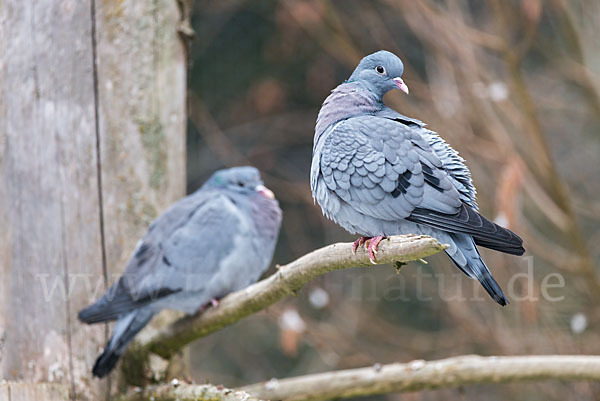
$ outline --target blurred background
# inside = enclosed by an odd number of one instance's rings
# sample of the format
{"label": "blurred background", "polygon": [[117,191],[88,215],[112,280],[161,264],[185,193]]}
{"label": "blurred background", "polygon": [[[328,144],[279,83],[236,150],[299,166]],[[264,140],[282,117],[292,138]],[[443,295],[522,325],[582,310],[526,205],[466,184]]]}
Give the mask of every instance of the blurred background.
{"label": "blurred background", "polygon": [[[215,169],[244,164],[257,166],[284,209],[283,227],[273,264],[284,264],[316,248],[335,242],[356,239],[323,217],[319,207],[313,204],[308,181],[315,119],[322,102],[333,88],[346,79],[363,56],[384,48],[403,58],[410,97],[398,91],[386,95],[386,104],[408,116],[423,120],[463,155],[472,172],[482,213],[522,235],[528,253],[522,258],[481,250],[501,286],[510,294],[511,304],[501,309],[474,282],[461,275],[443,254],[429,258],[429,265],[409,264],[397,274],[392,266],[334,272],[311,283],[294,297],[193,344],[193,379],[231,387],[279,377],[418,359],[435,359],[470,353],[485,355],[558,354],[599,353],[600,282],[597,277],[600,254],[600,58],[600,3],[594,0],[428,1],[265,1],[196,1],[191,23],[197,34],[189,49],[189,76],[187,158],[188,193],[195,190]],[[600,399],[600,385],[587,383],[553,383],[474,386],[462,389],[368,398],[374,400],[510,399],[522,400]],[[542,283],[558,285],[544,291]]]}

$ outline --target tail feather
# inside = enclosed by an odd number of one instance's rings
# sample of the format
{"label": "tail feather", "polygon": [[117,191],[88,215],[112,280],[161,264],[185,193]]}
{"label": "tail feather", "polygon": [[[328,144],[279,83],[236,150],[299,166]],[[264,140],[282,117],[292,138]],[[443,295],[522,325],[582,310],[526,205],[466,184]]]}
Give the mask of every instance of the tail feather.
{"label": "tail feather", "polygon": [[446,251],[457,267],[470,277],[478,280],[492,299],[502,306],[506,306],[509,302],[499,285],[493,277],[488,267],[486,266],[479,253],[472,238],[469,236],[457,234],[452,234],[451,236],[456,246],[456,253],[453,255]]}
{"label": "tail feather", "polygon": [[122,281],[119,281],[110,289],[97,301],[93,304],[79,311],[78,316],[79,320],[85,323],[90,324],[116,320],[133,311],[138,310],[160,298],[179,292],[182,289],[161,288],[154,290],[149,289],[134,296],[127,290],[122,289],[123,287]]}
{"label": "tail feather", "polygon": [[523,255],[525,252],[525,250],[521,243],[521,245],[510,243],[505,242],[501,240],[495,241],[483,238],[474,237],[474,242],[478,245],[490,249],[502,252],[507,254],[519,256]]}
{"label": "tail feather", "polygon": [[506,306],[509,302],[499,285],[493,277],[491,273],[480,257],[479,261],[481,266],[477,271],[478,273],[477,278],[488,293],[496,302],[502,306]]}
{"label": "tail feather", "polygon": [[103,353],[98,357],[93,367],[92,372],[95,377],[102,378],[112,371],[121,356],[113,350],[105,349]]}
{"label": "tail feather", "polygon": [[512,231],[493,222],[481,215],[470,206],[463,204],[457,213],[453,215],[421,208],[416,208],[407,219],[407,220],[430,227],[438,229],[448,233],[462,234],[472,237],[478,245],[510,254],[517,255],[521,255],[525,252],[522,239]]}
{"label": "tail feather", "polygon": [[106,346],[104,351],[97,359],[92,370],[93,375],[99,378],[106,376],[115,366],[129,344],[133,339],[148,323],[152,319],[154,312],[148,309],[142,309],[131,312],[118,320],[113,331],[113,335]]}
{"label": "tail feather", "polygon": [[104,312],[104,306],[101,302],[97,302],[79,311],[78,315],[78,319],[83,323],[92,324],[96,323],[105,322],[118,319],[119,315],[117,314],[108,314]]}

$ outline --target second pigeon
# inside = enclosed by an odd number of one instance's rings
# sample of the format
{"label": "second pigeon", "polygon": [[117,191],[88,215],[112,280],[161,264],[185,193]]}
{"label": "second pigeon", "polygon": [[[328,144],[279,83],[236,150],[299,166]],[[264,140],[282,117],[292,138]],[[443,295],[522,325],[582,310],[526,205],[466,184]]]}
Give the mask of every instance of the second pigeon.
{"label": "second pigeon", "polygon": [[272,192],[263,185],[258,170],[252,167],[238,167],[216,172],[199,190],[175,203],[151,224],[146,234],[140,241],[127,265],[124,274],[98,301],[79,312],[79,320],[89,324],[117,320],[111,338],[93,368],[93,375],[103,377],[112,370],[130,342],[139,331],[144,328],[156,313],[165,308],[179,310],[190,314],[232,292],[242,289],[255,282],[269,266],[275,247],[281,223],[281,211]]}

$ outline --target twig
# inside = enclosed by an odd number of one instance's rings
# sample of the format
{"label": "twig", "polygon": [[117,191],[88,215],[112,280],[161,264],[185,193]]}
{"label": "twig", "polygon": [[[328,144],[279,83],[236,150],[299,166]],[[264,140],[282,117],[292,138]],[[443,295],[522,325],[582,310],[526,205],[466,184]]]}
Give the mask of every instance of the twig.
{"label": "twig", "polygon": [[[125,359],[141,361],[147,360],[148,353],[153,353],[165,358],[169,358],[187,344],[263,309],[273,304],[279,300],[300,290],[302,286],[316,277],[332,271],[355,267],[372,266],[367,252],[361,246],[357,251],[356,255],[352,255],[352,243],[338,243],[314,251],[284,266],[281,266],[275,274],[243,290],[230,294],[221,300],[218,307],[197,315],[185,317],[153,336],[142,344],[134,347]],[[444,250],[446,247],[433,238],[426,236],[407,235],[390,237],[378,246],[377,262],[383,264],[418,260]]]}

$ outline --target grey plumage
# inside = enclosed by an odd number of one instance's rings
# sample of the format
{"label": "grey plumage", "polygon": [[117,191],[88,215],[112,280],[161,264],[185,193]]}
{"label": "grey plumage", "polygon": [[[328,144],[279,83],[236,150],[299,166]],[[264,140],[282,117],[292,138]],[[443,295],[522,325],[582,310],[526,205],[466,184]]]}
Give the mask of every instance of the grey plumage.
{"label": "grey plumage", "polygon": [[316,125],[310,178],[312,194],[326,216],[350,232],[370,237],[412,233],[429,235],[451,246],[446,251],[456,265],[470,277],[478,279],[493,299],[504,306],[508,301],[479,254],[475,244],[515,255],[523,254],[522,240],[514,233],[489,221],[478,213],[475,190],[470,173],[462,158],[436,133],[427,129],[422,122],[402,115],[384,105],[382,98],[390,89],[401,89],[408,93],[408,89],[402,80],[403,66],[401,60],[390,52],[380,51],[364,58],[355,70],[349,80],[335,88],[323,104],[318,116]]}
{"label": "grey plumage", "polygon": [[189,314],[193,313],[214,299],[219,299],[227,294],[244,288],[257,280],[268,267],[272,258],[281,222],[281,212],[272,192],[263,186],[258,170],[252,167],[238,167],[216,172],[199,190],[175,203],[151,224],[146,234],[139,242],[122,276],[98,301],[79,312],[79,319],[86,323],[94,323],[117,320],[112,337],[93,368],[94,376],[103,377],[112,369],[130,341],[163,308],[179,310]]}

